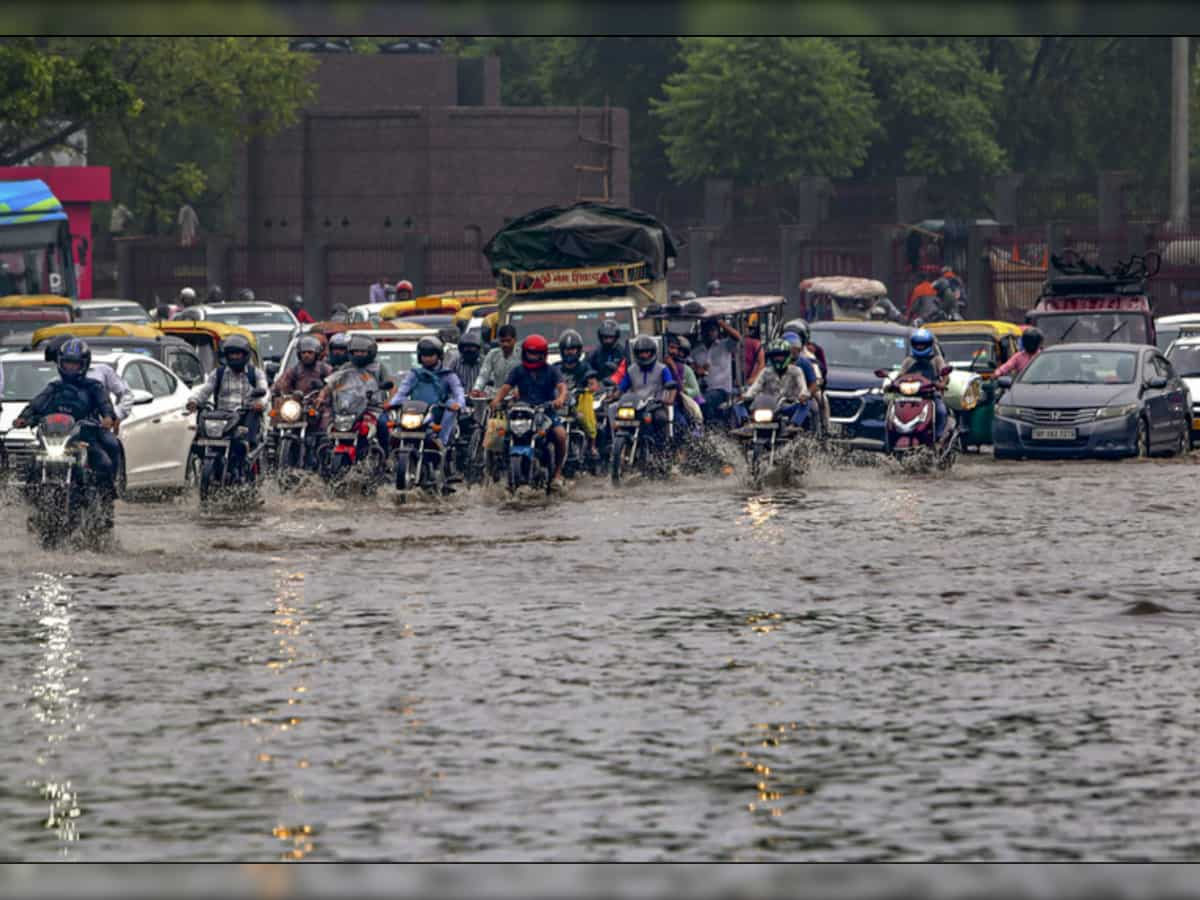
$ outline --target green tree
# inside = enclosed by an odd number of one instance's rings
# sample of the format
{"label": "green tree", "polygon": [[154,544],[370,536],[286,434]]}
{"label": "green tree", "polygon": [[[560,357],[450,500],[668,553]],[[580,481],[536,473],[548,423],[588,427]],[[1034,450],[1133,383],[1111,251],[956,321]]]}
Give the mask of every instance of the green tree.
{"label": "green tree", "polygon": [[448,38],[444,47],[447,52],[469,58],[496,56],[500,62],[501,99],[503,104],[514,106],[534,106],[545,105],[547,101],[540,70],[540,62],[544,55],[548,39],[524,37],[497,37],[475,38]]}
{"label": "green tree", "polygon": [[1007,155],[999,140],[996,118],[1003,88],[1002,76],[984,68],[977,45],[969,39],[872,37],[853,40],[867,73],[871,88],[878,101],[880,133],[871,146],[863,174],[885,176],[912,174],[937,176],[964,173],[999,174],[1007,168]]}
{"label": "green tree", "polygon": [[773,184],[803,175],[849,176],[864,162],[872,136],[876,133],[876,103],[854,50],[828,39],[809,37],[773,37],[765,38],[689,38],[682,41],[683,70],[667,79],[663,101],[651,101],[655,117],[661,122],[663,138],[675,178],[682,182],[711,176],[727,176],[748,184]]}

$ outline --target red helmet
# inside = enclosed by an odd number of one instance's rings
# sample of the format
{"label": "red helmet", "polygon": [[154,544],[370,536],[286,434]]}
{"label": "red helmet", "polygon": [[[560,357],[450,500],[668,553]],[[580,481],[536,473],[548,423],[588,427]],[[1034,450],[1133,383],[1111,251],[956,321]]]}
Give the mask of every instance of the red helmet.
{"label": "red helmet", "polygon": [[[535,368],[545,365],[548,349],[548,343],[545,338],[540,335],[534,334],[525,339],[522,345],[522,362],[528,367]],[[529,354],[540,354],[537,358],[531,359]]]}
{"label": "red helmet", "polygon": [[406,290],[412,293],[414,290],[413,284],[407,280],[401,280],[396,283],[395,288],[396,291]]}

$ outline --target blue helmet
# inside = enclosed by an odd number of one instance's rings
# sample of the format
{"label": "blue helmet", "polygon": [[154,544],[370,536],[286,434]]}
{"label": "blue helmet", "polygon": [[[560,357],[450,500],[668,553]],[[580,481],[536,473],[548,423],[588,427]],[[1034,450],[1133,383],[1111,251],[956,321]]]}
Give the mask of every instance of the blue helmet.
{"label": "blue helmet", "polygon": [[[63,381],[71,383],[82,383],[90,366],[92,357],[90,349],[85,341],[72,337],[62,344],[58,351],[57,362],[58,372]],[[73,366],[68,370],[64,370],[64,365]]]}
{"label": "blue helmet", "polygon": [[803,342],[799,335],[789,330],[782,335],[782,340],[786,341],[794,347],[799,347],[803,346]]}
{"label": "blue helmet", "polygon": [[909,342],[910,350],[913,357],[919,359],[927,359],[932,357],[934,353],[934,338],[932,333],[928,330],[924,328],[919,328],[910,335]]}

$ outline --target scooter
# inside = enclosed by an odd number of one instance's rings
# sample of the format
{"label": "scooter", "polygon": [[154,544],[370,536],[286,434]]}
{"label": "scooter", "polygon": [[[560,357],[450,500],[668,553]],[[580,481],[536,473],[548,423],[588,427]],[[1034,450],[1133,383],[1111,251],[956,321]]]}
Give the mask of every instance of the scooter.
{"label": "scooter", "polygon": [[[935,383],[918,374],[910,373],[897,377],[882,388],[888,397],[888,406],[885,418],[885,452],[902,463],[911,464],[924,460],[943,470],[949,469],[955,461],[959,446],[959,428],[953,413],[948,410],[946,426],[940,438],[936,437],[936,401],[938,389]],[[880,368],[875,374],[886,379],[891,373]],[[944,378],[954,370],[947,366],[939,373]]]}

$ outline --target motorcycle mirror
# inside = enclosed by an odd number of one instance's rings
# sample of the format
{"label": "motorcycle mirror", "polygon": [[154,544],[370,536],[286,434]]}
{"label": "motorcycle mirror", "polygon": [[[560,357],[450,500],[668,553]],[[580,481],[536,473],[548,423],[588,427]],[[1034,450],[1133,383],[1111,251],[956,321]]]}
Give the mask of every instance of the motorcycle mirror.
{"label": "motorcycle mirror", "polygon": [[266,396],[267,393],[268,392],[262,389],[255,389],[250,396],[253,399],[258,399]]}
{"label": "motorcycle mirror", "polygon": [[881,368],[874,371],[876,377],[882,378],[886,378],[889,374],[887,370]]}
{"label": "motorcycle mirror", "polygon": [[151,392],[141,389],[132,389],[133,403],[136,406],[150,403],[154,401],[154,397]]}
{"label": "motorcycle mirror", "polygon": [[954,370],[952,366],[946,366],[940,370],[940,376],[944,377],[948,376],[953,373]]}

